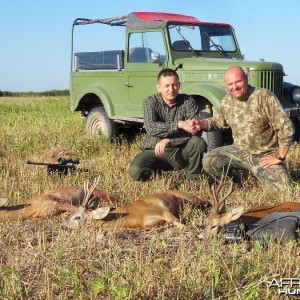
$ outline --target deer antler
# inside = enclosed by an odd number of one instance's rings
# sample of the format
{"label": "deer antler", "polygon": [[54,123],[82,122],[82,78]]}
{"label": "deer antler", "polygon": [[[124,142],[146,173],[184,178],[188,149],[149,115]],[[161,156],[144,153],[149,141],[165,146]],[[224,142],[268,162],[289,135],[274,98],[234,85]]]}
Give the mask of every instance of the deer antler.
{"label": "deer antler", "polygon": [[213,185],[211,188],[213,199],[213,206],[215,215],[219,215],[220,213],[220,209],[224,203],[226,199],[230,196],[233,191],[233,181],[231,181],[230,187],[228,191],[220,200],[218,199],[220,191],[224,184],[224,176],[222,176],[216,189],[215,189]]}
{"label": "deer antler", "polygon": [[90,198],[90,197],[94,191],[100,179],[100,176],[99,176],[95,178],[92,186],[90,186],[89,182],[87,179],[84,183],[84,198],[82,202],[82,206],[85,207],[86,207]]}

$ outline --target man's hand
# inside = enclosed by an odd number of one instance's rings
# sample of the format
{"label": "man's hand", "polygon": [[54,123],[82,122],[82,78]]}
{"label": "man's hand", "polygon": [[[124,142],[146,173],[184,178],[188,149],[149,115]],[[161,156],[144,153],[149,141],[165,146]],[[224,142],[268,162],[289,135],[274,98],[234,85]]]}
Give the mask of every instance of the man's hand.
{"label": "man's hand", "polygon": [[163,156],[164,154],[165,148],[169,145],[170,141],[169,139],[162,139],[161,141],[157,143],[154,150],[155,150],[156,157],[157,156]]}
{"label": "man's hand", "polygon": [[263,168],[268,168],[274,165],[278,165],[282,163],[282,161],[277,158],[275,157],[277,156],[271,155],[270,156],[266,156],[261,159],[260,162],[260,166]]}
{"label": "man's hand", "polygon": [[[270,155],[263,157],[260,162],[260,166],[264,168],[268,168],[272,166],[273,165],[278,165],[282,164],[282,160],[279,159],[275,156],[277,155]],[[278,155],[283,158],[285,158],[287,155],[289,148],[290,147],[284,146],[279,146],[278,151]]]}
{"label": "man's hand", "polygon": [[178,124],[178,128],[182,129],[188,132],[193,135],[197,134],[201,129],[201,124],[200,120],[194,119],[189,119],[191,120],[179,121]]}

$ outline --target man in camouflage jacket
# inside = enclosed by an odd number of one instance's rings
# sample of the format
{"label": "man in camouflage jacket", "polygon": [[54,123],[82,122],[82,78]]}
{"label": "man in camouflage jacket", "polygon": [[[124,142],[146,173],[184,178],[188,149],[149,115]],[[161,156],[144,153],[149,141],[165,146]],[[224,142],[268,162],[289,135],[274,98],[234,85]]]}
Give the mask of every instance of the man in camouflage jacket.
{"label": "man in camouflage jacket", "polygon": [[228,93],[222,100],[219,111],[214,117],[199,121],[200,128],[206,131],[231,128],[234,142],[230,145],[217,148],[207,153],[203,161],[203,166],[206,172],[211,175],[214,179],[219,180],[222,174],[227,174],[232,176],[234,181],[239,179],[234,177],[233,169],[248,170],[263,184],[267,184],[278,190],[282,190],[288,186],[290,182],[289,176],[283,163],[293,140],[294,128],[292,123],[274,94],[265,89],[252,87],[248,83],[247,76],[239,66],[234,66],[225,71],[224,80]]}

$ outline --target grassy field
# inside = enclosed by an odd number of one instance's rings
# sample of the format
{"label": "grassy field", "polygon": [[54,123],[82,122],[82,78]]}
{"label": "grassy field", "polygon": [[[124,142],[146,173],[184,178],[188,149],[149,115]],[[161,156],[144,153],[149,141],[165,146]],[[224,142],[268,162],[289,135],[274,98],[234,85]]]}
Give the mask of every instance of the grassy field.
{"label": "grassy field", "polygon": [[[203,242],[197,238],[209,212],[191,211],[185,218],[186,225],[183,230],[168,226],[137,233],[128,231],[112,230],[105,232],[84,228],[75,232],[61,228],[64,216],[48,220],[31,220],[23,222],[2,223],[0,229],[0,299],[281,299],[276,288],[269,288],[268,282],[274,279],[300,277],[299,246],[295,243],[282,244],[273,242],[263,247],[257,243],[224,244],[219,238]],[[1,119],[0,142],[0,196],[8,197],[11,205],[20,203],[35,195],[62,185],[82,186],[85,179],[93,180],[95,176],[100,175],[99,188],[120,195],[121,199],[117,206],[131,202],[143,195],[176,187],[180,190],[198,194],[204,199],[209,199],[209,190],[206,178],[202,178],[197,189],[184,181],[184,171],[166,173],[150,182],[143,183],[132,181],[128,174],[129,163],[138,151],[143,136],[139,136],[132,142],[125,142],[120,145],[110,144],[103,137],[87,135],[83,130],[84,119],[79,114],[70,112],[68,98],[0,98]],[[234,192],[226,203],[228,207],[243,205],[247,208],[284,201],[298,201],[300,193],[299,179],[300,147],[294,144],[287,159],[287,166],[295,182],[289,191],[284,194],[261,188],[257,181],[250,176],[246,181],[243,188]],[[75,152],[80,161],[80,166],[90,171],[70,174],[62,178],[47,175],[45,167],[26,164],[26,160],[54,162],[63,151]]]}

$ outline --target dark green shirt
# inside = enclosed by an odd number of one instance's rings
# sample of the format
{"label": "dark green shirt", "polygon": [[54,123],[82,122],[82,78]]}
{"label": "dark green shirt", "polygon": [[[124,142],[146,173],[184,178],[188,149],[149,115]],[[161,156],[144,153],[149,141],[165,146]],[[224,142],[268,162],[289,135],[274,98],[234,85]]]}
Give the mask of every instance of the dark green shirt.
{"label": "dark green shirt", "polygon": [[163,100],[160,93],[151,96],[145,99],[143,104],[144,120],[144,124],[147,134],[142,146],[142,150],[149,149],[154,149],[156,144],[161,140],[165,138],[170,139],[169,147],[176,146],[186,142],[191,138],[191,134],[183,130],[178,128],[178,122],[195,118],[198,114],[200,110],[195,101],[191,96],[184,94],[179,94],[174,105],[172,107],[168,107]]}

